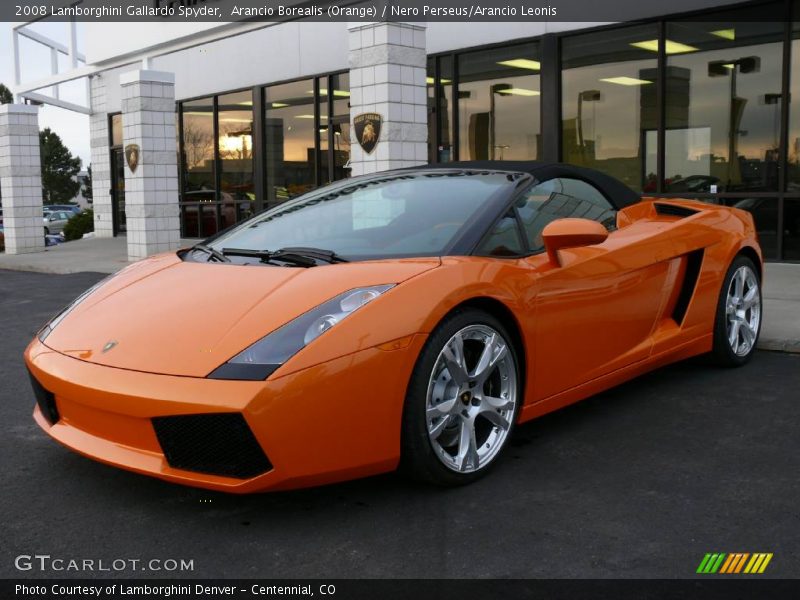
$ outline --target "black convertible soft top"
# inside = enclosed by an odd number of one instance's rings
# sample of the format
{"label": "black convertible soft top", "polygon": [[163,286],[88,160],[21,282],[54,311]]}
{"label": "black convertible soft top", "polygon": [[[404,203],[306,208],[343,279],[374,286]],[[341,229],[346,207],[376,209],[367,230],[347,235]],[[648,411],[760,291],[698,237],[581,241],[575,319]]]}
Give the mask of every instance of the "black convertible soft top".
{"label": "black convertible soft top", "polygon": [[472,169],[522,172],[531,174],[539,181],[545,181],[559,177],[569,177],[582,180],[592,184],[601,191],[617,210],[641,201],[640,195],[620,181],[602,172],[592,169],[563,163],[540,161],[488,161],[463,161],[433,164],[414,168],[421,169]]}

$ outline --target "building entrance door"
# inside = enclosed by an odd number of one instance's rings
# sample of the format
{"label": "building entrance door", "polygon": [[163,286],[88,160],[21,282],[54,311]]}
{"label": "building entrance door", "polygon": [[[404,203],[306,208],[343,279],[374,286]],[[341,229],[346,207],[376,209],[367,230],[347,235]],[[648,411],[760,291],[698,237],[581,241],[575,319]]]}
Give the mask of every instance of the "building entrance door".
{"label": "building entrance door", "polygon": [[126,232],[125,193],[125,158],[123,148],[112,148],[111,166],[112,174],[112,187],[111,191],[112,197],[113,225],[114,235]]}

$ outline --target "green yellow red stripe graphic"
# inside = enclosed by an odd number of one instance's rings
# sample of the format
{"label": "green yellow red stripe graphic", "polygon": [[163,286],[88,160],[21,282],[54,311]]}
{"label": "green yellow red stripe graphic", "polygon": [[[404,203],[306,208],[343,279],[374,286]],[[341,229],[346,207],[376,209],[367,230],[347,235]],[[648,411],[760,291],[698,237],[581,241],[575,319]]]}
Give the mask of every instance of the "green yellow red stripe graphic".
{"label": "green yellow red stripe graphic", "polygon": [[706,553],[696,571],[699,574],[759,574],[764,573],[773,556],[773,553]]}

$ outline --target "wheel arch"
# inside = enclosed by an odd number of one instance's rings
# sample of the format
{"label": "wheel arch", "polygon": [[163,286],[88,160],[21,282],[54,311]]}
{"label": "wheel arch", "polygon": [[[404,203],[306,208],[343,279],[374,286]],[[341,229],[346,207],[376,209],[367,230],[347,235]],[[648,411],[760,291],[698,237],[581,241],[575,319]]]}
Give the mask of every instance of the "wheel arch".
{"label": "wheel arch", "polygon": [[751,246],[746,245],[741,247],[731,261],[732,262],[739,256],[744,256],[752,260],[757,269],[759,280],[763,282],[763,264],[762,259],[758,252]]}
{"label": "wheel arch", "polygon": [[472,308],[486,312],[499,320],[507,330],[512,338],[512,342],[517,353],[520,376],[520,384],[523,391],[523,405],[527,394],[527,353],[524,338],[520,324],[513,312],[507,305],[498,299],[487,296],[477,296],[462,301],[451,309],[442,319],[443,320],[456,311]]}

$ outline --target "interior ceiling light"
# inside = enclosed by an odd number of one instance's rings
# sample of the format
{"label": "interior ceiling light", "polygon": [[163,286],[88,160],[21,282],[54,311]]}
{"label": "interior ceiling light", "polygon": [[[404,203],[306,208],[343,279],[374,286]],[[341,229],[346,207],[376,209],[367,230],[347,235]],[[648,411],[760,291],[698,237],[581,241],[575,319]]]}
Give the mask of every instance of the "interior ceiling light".
{"label": "interior ceiling light", "polygon": [[290,106],[289,104],[280,102],[272,102],[271,105],[272,108],[282,108]]}
{"label": "interior ceiling light", "polygon": [[735,39],[735,31],[734,27],[729,29],[722,29],[708,32],[711,34],[727,40],[734,41]]}
{"label": "interior ceiling light", "polygon": [[[666,40],[665,45],[665,51],[667,55],[683,53],[694,52],[698,50],[698,48],[678,42],[670,40]],[[653,40],[649,40],[632,43],[629,45],[642,49],[654,52],[659,52],[659,41],[655,39]]]}
{"label": "interior ceiling light", "polygon": [[631,77],[623,76],[618,77],[603,78],[599,80],[601,81],[625,86],[635,86],[649,84],[653,83],[652,81],[635,78]]}
{"label": "interior ceiling light", "polygon": [[[440,79],[440,83],[444,85],[452,83],[452,81],[453,80],[441,78],[443,79]],[[432,77],[427,77],[425,82],[429,85],[433,85],[434,83],[434,78]]]}
{"label": "interior ceiling light", "polygon": [[537,71],[541,70],[541,63],[538,61],[530,59],[519,58],[503,61],[499,61],[497,64],[510,67],[530,70]]}
{"label": "interior ceiling light", "polygon": [[296,115],[295,118],[300,119],[314,119],[314,115],[310,114],[302,114],[300,115]]}
{"label": "interior ceiling light", "polygon": [[[333,93],[334,97],[350,97],[350,91],[340,90],[334,89]],[[328,94],[328,90],[325,88],[319,88],[319,92],[322,97]],[[307,91],[308,94],[314,94],[313,90],[309,90],[311,91]]]}
{"label": "interior ceiling light", "polygon": [[510,88],[506,89],[499,90],[495,93],[507,95],[528,96],[539,96],[540,92],[539,91],[521,88]]}

